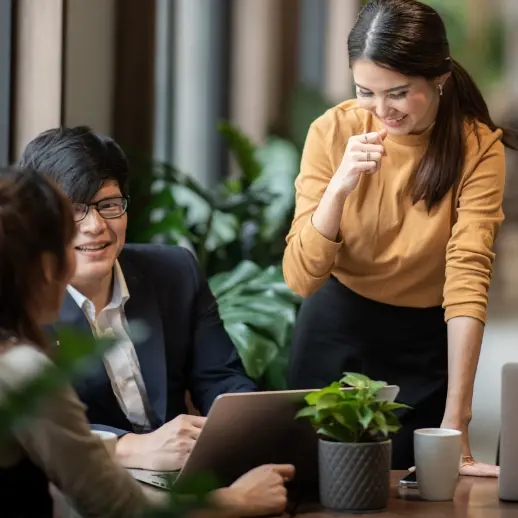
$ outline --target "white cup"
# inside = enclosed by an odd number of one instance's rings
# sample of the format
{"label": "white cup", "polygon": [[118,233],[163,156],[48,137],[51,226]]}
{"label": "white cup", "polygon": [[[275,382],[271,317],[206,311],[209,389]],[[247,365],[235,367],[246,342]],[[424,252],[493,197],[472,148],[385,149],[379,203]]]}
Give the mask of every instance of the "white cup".
{"label": "white cup", "polygon": [[97,436],[101,439],[109,455],[113,458],[115,457],[115,453],[118,437],[115,433],[106,431],[92,430],[92,433]]}
{"label": "white cup", "polygon": [[430,501],[448,501],[453,499],[459,476],[461,453],[461,432],[453,429],[427,428],[414,431],[414,452],[417,481],[421,498]]}

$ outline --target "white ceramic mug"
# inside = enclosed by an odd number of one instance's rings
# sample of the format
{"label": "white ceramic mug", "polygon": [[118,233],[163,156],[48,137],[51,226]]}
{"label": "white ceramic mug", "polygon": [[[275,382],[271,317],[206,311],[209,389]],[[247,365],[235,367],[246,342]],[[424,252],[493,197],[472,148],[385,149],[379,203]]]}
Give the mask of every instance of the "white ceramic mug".
{"label": "white ceramic mug", "polygon": [[97,436],[102,440],[103,444],[108,452],[109,455],[113,458],[115,457],[115,453],[118,437],[115,433],[106,431],[92,430],[92,433]]}
{"label": "white ceramic mug", "polygon": [[417,480],[421,498],[430,501],[447,501],[453,499],[459,476],[461,453],[461,432],[453,429],[429,428],[414,430],[414,451]]}

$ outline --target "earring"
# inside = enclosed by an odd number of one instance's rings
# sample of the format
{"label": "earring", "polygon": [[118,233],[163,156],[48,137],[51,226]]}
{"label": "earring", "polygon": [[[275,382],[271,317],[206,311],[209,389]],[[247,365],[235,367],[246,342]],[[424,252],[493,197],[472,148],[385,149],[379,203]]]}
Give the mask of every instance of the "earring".
{"label": "earring", "polygon": [[442,96],[443,94],[443,86],[440,82],[437,87],[438,87],[439,95]]}

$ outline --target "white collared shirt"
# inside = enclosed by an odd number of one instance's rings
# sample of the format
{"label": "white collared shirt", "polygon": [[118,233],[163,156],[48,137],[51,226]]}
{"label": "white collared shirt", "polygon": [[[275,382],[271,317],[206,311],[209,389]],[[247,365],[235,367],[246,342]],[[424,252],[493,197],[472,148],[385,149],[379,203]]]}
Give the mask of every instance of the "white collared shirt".
{"label": "white collared shirt", "polygon": [[151,431],[150,416],[151,410],[136,351],[127,331],[127,322],[124,310],[124,306],[130,296],[123,273],[117,260],[114,266],[113,290],[111,302],[95,317],[95,307],[92,301],[69,284],[67,288],[68,292],[81,309],[89,322],[95,336],[99,338],[117,337],[117,343],[104,355],[103,360],[107,372],[112,384],[112,388],[120,406],[136,432]]}

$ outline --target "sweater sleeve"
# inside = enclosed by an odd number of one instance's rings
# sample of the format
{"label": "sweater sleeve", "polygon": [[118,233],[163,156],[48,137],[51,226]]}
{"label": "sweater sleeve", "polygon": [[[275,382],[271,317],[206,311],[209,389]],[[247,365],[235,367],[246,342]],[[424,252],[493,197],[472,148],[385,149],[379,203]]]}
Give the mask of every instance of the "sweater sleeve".
{"label": "sweater sleeve", "polygon": [[326,144],[325,131],[321,117],[311,125],[307,135],[301,161],[301,170],[295,182],[296,193],[295,212],[290,231],[287,237],[287,245],[283,260],[283,270],[286,283],[295,292],[303,296],[309,296],[320,288],[329,277],[334,264],[336,255],[342,246],[342,239],[337,242],[331,241],[318,232],[312,223],[312,217],[323,195],[334,172]]}
{"label": "sweater sleeve", "polygon": [[493,245],[504,217],[502,207],[505,178],[505,156],[503,144],[498,140],[488,148],[470,174],[465,178],[460,186],[457,214],[457,220],[452,230],[452,235],[447,246],[446,255],[446,280],[444,290],[445,321],[460,316],[467,316],[475,318],[485,323],[489,288],[494,258]]}
{"label": "sweater sleeve", "polygon": [[[13,432],[14,437],[31,461],[42,469],[50,481],[54,483],[70,500],[81,515],[87,517],[110,517],[114,516],[135,517],[141,515],[148,503],[139,485],[126,470],[111,459],[100,439],[91,433],[85,414],[85,408],[71,388],[64,387],[42,401],[28,423],[24,423]],[[13,390],[18,389],[39,373],[50,367],[49,359],[31,346],[18,345],[0,357],[0,400]]]}

